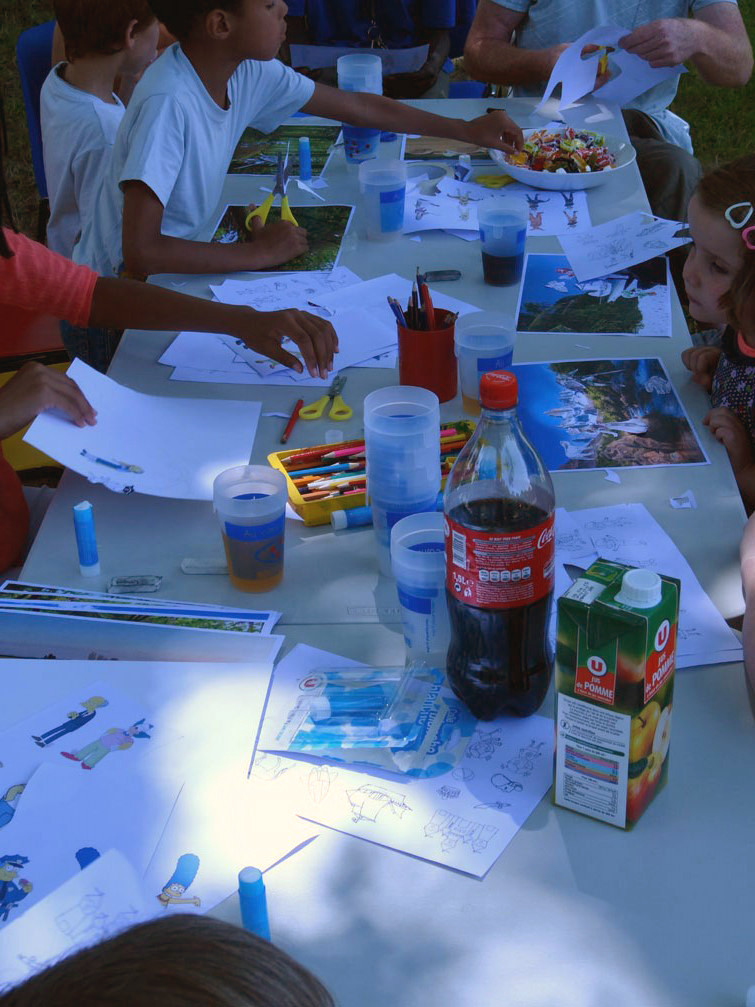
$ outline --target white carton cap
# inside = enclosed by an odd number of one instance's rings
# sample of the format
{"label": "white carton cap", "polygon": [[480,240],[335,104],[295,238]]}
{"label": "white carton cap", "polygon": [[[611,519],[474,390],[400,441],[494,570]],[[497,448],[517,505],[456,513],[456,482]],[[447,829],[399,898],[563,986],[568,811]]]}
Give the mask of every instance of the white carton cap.
{"label": "white carton cap", "polygon": [[660,576],[653,571],[642,569],[631,569],[624,574],[621,588],[615,599],[618,603],[635,608],[652,608],[660,602],[662,594],[662,582]]}

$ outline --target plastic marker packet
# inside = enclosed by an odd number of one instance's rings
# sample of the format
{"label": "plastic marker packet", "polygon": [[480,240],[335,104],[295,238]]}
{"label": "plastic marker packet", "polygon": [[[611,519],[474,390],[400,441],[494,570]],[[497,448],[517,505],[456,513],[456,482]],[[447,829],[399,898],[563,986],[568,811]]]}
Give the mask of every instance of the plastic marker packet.
{"label": "plastic marker packet", "polygon": [[315,754],[335,761],[366,764],[416,777],[436,776],[451,770],[461,758],[475,729],[476,720],[444,685],[445,677],[440,669],[367,668],[319,668],[307,675],[299,684],[301,694],[277,734],[275,751]]}

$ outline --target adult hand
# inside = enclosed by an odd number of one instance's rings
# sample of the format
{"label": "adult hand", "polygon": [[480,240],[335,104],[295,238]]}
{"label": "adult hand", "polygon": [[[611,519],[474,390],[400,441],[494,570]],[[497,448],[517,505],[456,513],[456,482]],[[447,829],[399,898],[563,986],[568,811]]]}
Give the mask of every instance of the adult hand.
{"label": "adult hand", "polygon": [[703,421],[717,440],[725,446],[735,475],[753,465],[753,449],[749,434],[740,420],[732,411],[725,407],[716,407],[708,412]]}
{"label": "adult hand", "polygon": [[333,356],[338,350],[338,339],[332,325],[327,321],[309,312],[293,309],[265,312],[260,312],[247,308],[241,308],[241,324],[231,333],[252,349],[301,373],[303,369],[301,362],[281,345],[284,338],[290,339],[299,349],[309,374],[313,377],[326,378],[333,365]]}
{"label": "adult hand", "polygon": [[713,376],[722,352],[720,348],[711,346],[688,347],[682,354],[682,362],[692,373],[692,380],[710,392]]}
{"label": "adult hand", "polygon": [[646,60],[652,68],[673,67],[688,60],[698,51],[698,28],[693,18],[666,18],[652,21],[638,27],[620,39],[618,44],[625,50]]}
{"label": "adult hand", "polygon": [[238,247],[242,256],[245,248],[253,249],[254,263],[248,268],[259,269],[287,262],[306,252],[309,248],[306,229],[294,225],[288,221],[280,220],[264,225],[259,217],[251,217],[252,247],[241,242]]}
{"label": "adult hand", "polygon": [[502,110],[497,110],[467,122],[465,140],[480,147],[500,149],[509,153],[521,148],[523,144],[523,134],[519,126]]}
{"label": "adult hand", "polygon": [[51,409],[62,410],[79,427],[96,424],[96,413],[73,380],[55,369],[46,367],[38,362],[30,362],[23,365],[19,370],[0,390],[0,439],[10,436],[20,430],[29,423],[41,412]]}
{"label": "adult hand", "polygon": [[396,99],[412,99],[421,97],[426,91],[434,85],[437,80],[440,68],[428,61],[416,71],[412,72],[390,74],[383,77],[383,94],[388,97]]}

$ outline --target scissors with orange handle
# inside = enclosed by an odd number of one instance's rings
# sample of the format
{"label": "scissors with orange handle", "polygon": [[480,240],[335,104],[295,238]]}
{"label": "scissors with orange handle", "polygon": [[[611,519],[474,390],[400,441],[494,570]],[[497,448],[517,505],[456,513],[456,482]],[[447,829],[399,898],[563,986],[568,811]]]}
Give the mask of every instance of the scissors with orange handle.
{"label": "scissors with orange handle", "polygon": [[299,226],[291,210],[286,193],[286,188],[288,180],[288,154],[279,153],[277,167],[275,184],[273,189],[260,206],[249,212],[245,219],[245,225],[248,231],[252,229],[252,218],[259,217],[263,225],[265,224],[274,200],[277,195],[281,195],[281,219]]}

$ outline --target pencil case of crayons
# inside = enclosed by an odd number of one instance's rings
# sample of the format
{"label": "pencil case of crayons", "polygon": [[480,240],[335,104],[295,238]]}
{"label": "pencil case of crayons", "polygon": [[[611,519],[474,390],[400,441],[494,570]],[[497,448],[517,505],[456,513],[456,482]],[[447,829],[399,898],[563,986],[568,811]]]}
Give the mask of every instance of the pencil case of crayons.
{"label": "pencil case of crayons", "polygon": [[[270,453],[267,457],[268,463],[286,476],[289,502],[308,527],[329,524],[331,512],[364,506],[366,502],[366,476],[364,460],[364,439],[356,439],[333,444],[321,444],[306,448],[290,449]],[[456,456],[475,430],[475,422],[468,420],[443,422],[441,430],[441,468],[442,486]]]}

